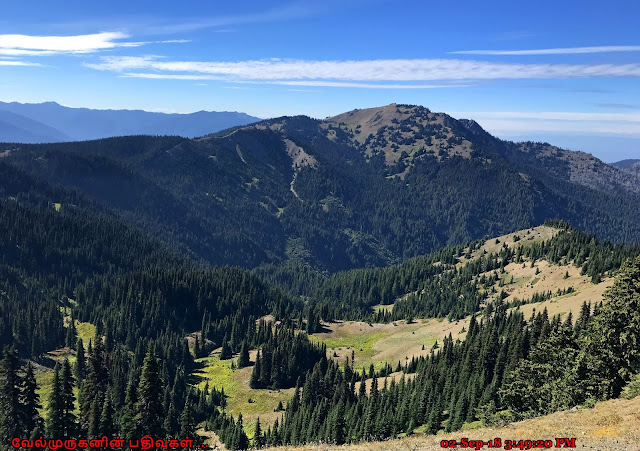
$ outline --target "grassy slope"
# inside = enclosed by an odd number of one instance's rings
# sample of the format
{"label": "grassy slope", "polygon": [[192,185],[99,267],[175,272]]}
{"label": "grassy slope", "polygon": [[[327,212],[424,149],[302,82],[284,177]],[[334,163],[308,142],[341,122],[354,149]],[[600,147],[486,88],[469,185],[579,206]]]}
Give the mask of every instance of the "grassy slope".
{"label": "grassy slope", "polygon": [[[260,418],[261,423],[264,427],[273,423],[276,419],[281,417],[282,412],[274,412],[279,402],[285,404],[293,394],[294,389],[278,390],[258,390],[249,388],[249,382],[253,367],[231,370],[231,362],[237,360],[219,360],[219,348],[209,356],[195,361],[204,366],[193,374],[197,379],[197,386],[203,388],[208,381],[210,387],[219,389],[223,388],[225,393],[228,397],[227,411],[235,416],[242,412],[245,429],[250,437],[253,433],[256,418]],[[255,361],[256,351],[251,351],[250,356],[251,362]]]}
{"label": "grassy slope", "polygon": [[640,396],[630,400],[618,399],[599,403],[592,409],[583,409],[559,412],[546,416],[515,423],[499,428],[481,428],[434,436],[414,435],[406,438],[376,443],[366,443],[342,447],[322,445],[311,445],[300,447],[284,447],[271,449],[306,451],[343,449],[351,451],[377,451],[388,450],[392,451],[409,450],[441,450],[440,441],[444,439],[459,440],[464,437],[474,440],[486,441],[498,437],[504,440],[550,439],[554,442],[556,437],[575,437],[577,448],[617,451],[640,449]]}

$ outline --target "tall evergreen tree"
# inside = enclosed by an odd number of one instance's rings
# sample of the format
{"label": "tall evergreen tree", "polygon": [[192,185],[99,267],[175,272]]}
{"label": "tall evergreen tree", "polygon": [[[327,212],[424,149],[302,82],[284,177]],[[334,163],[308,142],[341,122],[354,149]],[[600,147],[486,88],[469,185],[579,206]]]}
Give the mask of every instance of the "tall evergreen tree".
{"label": "tall evergreen tree", "polygon": [[83,380],[85,376],[86,369],[85,360],[85,355],[83,343],[82,339],[78,338],[76,345],[76,361],[74,367],[74,374],[79,386]]}
{"label": "tall evergreen tree", "polygon": [[91,342],[88,351],[88,364],[85,378],[82,385],[82,403],[80,406],[80,428],[90,437],[97,437],[99,426],[101,412],[109,379],[109,373],[105,362],[106,354],[102,338],[96,334],[92,347]]}
{"label": "tall evergreen tree", "polygon": [[132,371],[129,376],[129,379],[127,384],[124,405],[120,413],[119,423],[120,431],[123,437],[133,437],[140,434],[138,434],[136,419],[137,397],[137,385],[136,374]]}
{"label": "tall evergreen tree", "polygon": [[47,405],[47,416],[46,425],[47,435],[50,437],[61,438],[65,436],[66,429],[65,418],[65,411],[63,387],[63,382],[60,373],[59,365],[55,366],[52,384],[52,390]]}
{"label": "tall evergreen tree", "polygon": [[231,358],[232,356],[232,350],[229,344],[226,334],[223,340],[220,356],[221,361],[222,360],[226,360]]}
{"label": "tall evergreen tree", "polygon": [[266,445],[265,439],[263,435],[259,417],[256,420],[253,439],[253,446],[258,449],[262,448]]}
{"label": "tall evergreen tree", "polygon": [[188,400],[180,416],[180,437],[188,437],[196,440],[196,426],[193,418],[191,405]]}
{"label": "tall evergreen tree", "polygon": [[32,438],[44,435],[44,423],[39,411],[42,408],[37,390],[37,384],[31,362],[28,362],[20,393],[21,419],[24,431],[30,433]]}
{"label": "tall evergreen tree", "polygon": [[0,364],[0,439],[3,446],[10,443],[12,438],[21,436],[22,431],[21,423],[20,388],[21,382],[18,373],[18,361],[16,348],[11,347],[5,347],[3,351],[3,358]]}
{"label": "tall evergreen tree", "polygon": [[116,428],[114,418],[114,410],[112,402],[112,397],[110,393],[107,393],[102,410],[100,417],[99,432],[99,436],[105,436],[110,437],[114,436],[116,432]]}
{"label": "tall evergreen tree", "polygon": [[162,420],[164,415],[162,407],[162,392],[163,382],[160,375],[160,370],[159,363],[155,354],[154,346],[151,342],[143,362],[142,372],[138,388],[136,411],[136,428],[144,434],[154,437],[159,437],[163,436]]}
{"label": "tall evergreen tree", "polygon": [[77,427],[77,420],[74,413],[75,407],[74,382],[71,366],[68,359],[65,359],[63,365],[61,378],[62,388],[63,414],[65,429],[63,438],[72,438],[75,436]]}
{"label": "tall evergreen tree", "polygon": [[239,369],[242,368],[246,367],[250,365],[249,352],[249,348],[247,343],[244,339],[241,346],[240,351],[237,362],[237,366]]}

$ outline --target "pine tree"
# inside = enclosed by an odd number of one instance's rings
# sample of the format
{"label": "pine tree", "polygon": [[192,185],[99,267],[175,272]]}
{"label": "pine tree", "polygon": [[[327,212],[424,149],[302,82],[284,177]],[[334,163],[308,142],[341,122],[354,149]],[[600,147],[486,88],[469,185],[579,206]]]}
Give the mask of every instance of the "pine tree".
{"label": "pine tree", "polygon": [[52,389],[47,406],[47,419],[46,423],[47,435],[51,437],[61,438],[65,436],[66,427],[64,413],[64,405],[63,384],[61,378],[59,366],[56,365],[53,378]]}
{"label": "pine tree", "polygon": [[333,440],[335,444],[340,445],[344,444],[346,442],[347,426],[345,416],[345,410],[344,405],[341,401],[337,408],[335,422],[333,432]]}
{"label": "pine tree", "polygon": [[31,362],[28,362],[25,374],[22,383],[19,401],[21,408],[21,421],[24,431],[30,433],[32,438],[44,435],[44,423],[38,411],[42,408],[37,390],[37,384]]}
{"label": "pine tree", "polygon": [[10,443],[14,437],[20,437],[22,430],[20,418],[23,416],[20,414],[23,410],[20,405],[20,388],[21,382],[18,373],[18,364],[17,351],[12,347],[5,347],[3,351],[3,358],[0,364],[0,439],[3,446]]}
{"label": "pine tree", "polygon": [[173,402],[170,402],[165,419],[163,425],[167,435],[171,437],[175,436],[178,432],[178,427],[179,427],[178,423],[177,414]]}
{"label": "pine tree", "polygon": [[82,388],[80,411],[80,429],[90,437],[97,437],[99,426],[100,416],[109,379],[109,375],[105,361],[105,350],[101,336],[96,335],[93,347],[89,344],[88,353],[88,366]]}
{"label": "pine tree", "polygon": [[61,378],[62,392],[63,419],[65,427],[63,438],[72,438],[76,435],[77,421],[74,413],[75,407],[75,396],[73,392],[74,384],[74,380],[71,367],[68,358],[64,360]]}
{"label": "pine tree", "polygon": [[180,416],[180,437],[188,437],[196,440],[196,426],[193,419],[192,410],[191,406],[188,400]]}
{"label": "pine tree", "polygon": [[260,350],[256,355],[256,361],[254,366],[252,372],[250,380],[250,387],[256,389],[261,387],[260,381],[261,365]]}
{"label": "pine tree", "polygon": [[78,338],[76,345],[76,361],[74,367],[74,372],[76,379],[79,385],[83,381],[86,372],[85,361],[85,356],[83,342],[81,338]]}
{"label": "pine tree", "polygon": [[163,384],[160,374],[160,370],[158,361],[155,355],[153,344],[150,344],[143,364],[141,377],[139,382],[136,409],[136,423],[138,431],[145,435],[149,435],[153,437],[159,437],[163,436],[162,423],[163,414],[162,405],[162,390]]}
{"label": "pine tree", "polygon": [[249,444],[249,440],[244,431],[243,424],[243,418],[241,413],[238,415],[238,419],[235,426],[235,431],[233,443],[234,445],[234,449],[241,450],[248,449]]}
{"label": "pine tree", "polygon": [[242,368],[246,367],[250,365],[249,352],[248,346],[246,341],[247,340],[243,341],[241,346],[240,351],[237,362],[237,368]]}
{"label": "pine tree", "polygon": [[99,432],[99,436],[104,436],[111,437],[115,435],[116,431],[114,416],[114,409],[112,403],[112,398],[109,393],[105,396],[105,400],[100,417]]}
{"label": "pine tree", "polygon": [[71,320],[68,327],[67,328],[67,332],[65,340],[65,343],[68,348],[72,348],[75,345],[77,337],[77,333],[74,316],[72,314],[71,319]]}
{"label": "pine tree", "polygon": [[200,341],[197,335],[195,337],[194,350],[194,354],[196,358],[199,358],[201,356]]}
{"label": "pine tree", "polygon": [[223,340],[220,356],[221,361],[222,360],[226,360],[231,358],[232,356],[232,351],[230,346],[226,334]]}
{"label": "pine tree", "polygon": [[130,438],[139,435],[137,430],[136,417],[137,393],[137,381],[135,372],[131,372],[129,378],[127,385],[124,405],[121,412],[119,420],[120,431],[123,437],[128,437]]}
{"label": "pine tree", "polygon": [[266,444],[264,436],[263,437],[259,416],[256,420],[254,432],[253,442],[253,446],[258,449],[263,448]]}

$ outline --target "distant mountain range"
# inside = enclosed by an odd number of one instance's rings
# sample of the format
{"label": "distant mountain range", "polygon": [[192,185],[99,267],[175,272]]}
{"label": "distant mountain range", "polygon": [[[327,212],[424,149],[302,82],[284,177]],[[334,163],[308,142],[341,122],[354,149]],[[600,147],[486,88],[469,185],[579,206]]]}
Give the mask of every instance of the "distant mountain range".
{"label": "distant mountain range", "polygon": [[261,120],[243,113],[203,111],[187,114],[170,114],[150,112],[139,110],[98,110],[83,108],[70,108],[51,102],[37,104],[5,103],[0,101],[0,142],[39,143],[88,140],[127,135],[176,135],[190,138],[202,136],[235,126],[245,125]]}
{"label": "distant mountain range", "polygon": [[[61,206],[62,211],[103,208],[186,253],[214,264],[228,264],[252,268],[265,264],[301,264],[329,272],[362,267],[384,266],[449,245],[500,235],[540,224],[551,218],[561,218],[581,229],[618,242],[640,242],[640,177],[606,164],[589,154],[565,150],[545,143],[504,141],[490,135],[472,120],[458,119],[419,106],[392,104],[387,106],[353,111],[320,121],[303,116],[272,119],[198,138],[133,136],[72,143],[0,146],[0,162],[47,185],[65,189],[53,196],[29,187],[30,197]],[[15,189],[0,182],[0,196],[17,197]],[[27,180],[13,185],[33,186]]]}

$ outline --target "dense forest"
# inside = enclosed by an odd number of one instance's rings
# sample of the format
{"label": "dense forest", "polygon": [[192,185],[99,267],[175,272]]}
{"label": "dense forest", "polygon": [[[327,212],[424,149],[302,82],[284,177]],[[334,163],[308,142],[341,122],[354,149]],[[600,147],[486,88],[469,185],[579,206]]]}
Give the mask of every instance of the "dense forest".
{"label": "dense forest", "polygon": [[[177,137],[130,136],[83,142],[30,145],[3,144],[9,152],[1,162],[26,172],[37,184],[52,186],[49,201],[65,209],[92,205],[154,236],[183,255],[213,264],[238,265],[277,278],[284,268],[308,267],[322,274],[358,268],[387,266],[446,247],[538,225],[550,218],[560,218],[586,232],[621,243],[637,242],[640,237],[638,222],[640,182],[632,176],[603,164],[575,179],[565,154],[545,155],[546,145],[523,145],[501,141],[467,123],[423,108],[397,105],[380,109],[401,118],[376,128],[364,142],[357,141],[357,134],[340,122],[299,117],[280,118],[194,140]],[[393,165],[385,159],[385,152],[406,149]],[[468,146],[469,158],[451,152],[458,142]]]}

